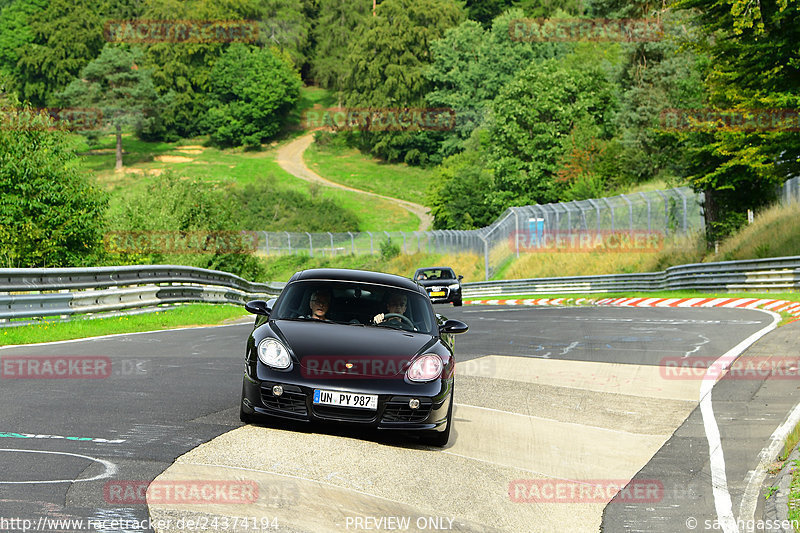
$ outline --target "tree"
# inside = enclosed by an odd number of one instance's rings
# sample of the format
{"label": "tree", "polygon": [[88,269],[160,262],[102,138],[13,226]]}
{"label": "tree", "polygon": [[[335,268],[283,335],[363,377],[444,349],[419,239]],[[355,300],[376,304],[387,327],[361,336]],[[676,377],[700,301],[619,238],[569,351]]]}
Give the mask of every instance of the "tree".
{"label": "tree", "polygon": [[74,80],[58,97],[70,106],[96,108],[100,109],[105,120],[113,125],[116,136],[116,170],[122,169],[122,130],[124,126],[130,127],[140,125],[146,111],[156,104],[157,96],[148,69],[138,67],[142,64],[143,54],[137,49],[107,44],[98,57],[81,70],[79,78]]}
{"label": "tree", "polygon": [[19,64],[22,48],[34,42],[34,33],[30,26],[30,19],[39,15],[45,8],[47,4],[44,0],[15,0],[0,10],[0,76],[5,77],[5,89],[15,93],[19,98],[23,83],[23,76]]}
{"label": "tree", "polygon": [[212,71],[211,104],[207,118],[212,141],[221,146],[245,145],[249,147],[259,147],[262,142],[277,134],[289,113],[298,99],[302,82],[288,61],[268,49],[250,48],[241,43],[235,43],[217,60]]}
{"label": "tree", "polygon": [[23,44],[19,49],[19,55],[17,76],[18,90],[21,99],[26,100],[37,106],[49,105],[54,95],[68,85],[82,68],[98,55],[103,46],[103,19],[93,3],[83,0],[50,0],[42,11],[28,14],[32,40]]}
{"label": "tree", "polygon": [[3,267],[61,267],[90,265],[101,247],[103,219],[106,203],[105,195],[90,184],[88,178],[80,170],[68,136],[65,131],[56,128],[50,118],[26,108],[17,113],[4,113],[0,119],[0,261]]}
{"label": "tree", "polygon": [[[305,72],[312,43],[311,32],[312,22],[316,17],[316,0],[260,0],[255,4],[258,6],[257,17],[260,21],[258,45],[276,49],[280,54],[288,56],[296,69]],[[350,9],[358,11],[362,8],[350,5]]]}
{"label": "tree", "polygon": [[[426,74],[431,60],[430,44],[442,37],[446,29],[457,25],[464,17],[458,4],[453,0],[386,0],[378,6],[375,17],[368,17],[367,26],[355,43],[347,61],[349,75],[345,81],[344,102],[348,108],[385,109],[419,108],[425,106],[425,96],[432,88]],[[362,148],[388,160],[401,160],[411,163],[427,163],[429,154],[435,153],[441,140],[441,134],[429,131],[377,132],[361,131],[356,141]]]}
{"label": "tree", "polygon": [[[206,115],[209,107],[208,96],[211,87],[213,64],[230,44],[223,42],[184,42],[178,43],[165,41],[152,43],[145,47],[145,66],[152,68],[153,82],[158,94],[167,104],[158,117],[153,117],[141,132],[143,137],[149,139],[174,139],[178,137],[190,137],[205,133]],[[255,1],[223,0],[195,0],[184,2],[175,2],[171,0],[147,0],[142,18],[150,20],[174,21],[185,20],[256,20],[259,16],[259,8]]]}
{"label": "tree", "polygon": [[[697,44],[701,51],[709,55],[711,67],[706,78],[710,106],[718,110],[734,110],[744,118],[750,114],[772,109],[797,109],[800,105],[800,57],[797,47],[800,36],[800,8],[795,1],[766,0],[756,3],[740,0],[715,0],[711,2],[684,0],[678,6],[698,14],[706,39]],[[789,126],[796,128],[796,121],[787,125],[776,124],[775,128],[721,128],[714,124],[698,132],[685,132],[678,136],[690,156],[690,182],[695,189],[705,193],[705,213],[709,244],[731,232],[744,222],[746,209],[757,209],[769,203],[775,198],[777,186],[789,176],[800,172],[800,138]]]}
{"label": "tree", "polygon": [[580,66],[570,65],[569,61],[547,60],[533,65],[524,71],[501,91],[493,106],[494,120],[490,132],[489,162],[494,171],[495,186],[498,200],[506,206],[558,201],[556,177],[569,135],[578,123],[596,125],[599,138],[609,138],[613,132],[612,116],[616,104],[613,88],[607,79],[607,73],[594,64]]}
{"label": "tree", "polygon": [[490,31],[485,31],[475,21],[465,21],[455,28],[448,29],[443,38],[435,41],[431,45],[433,61],[426,74],[434,87],[426,96],[427,103],[435,107],[455,108],[457,117],[455,135],[444,140],[442,150],[443,155],[450,155],[463,149],[463,145],[473,130],[482,123],[501,88],[532,63],[546,59],[565,55],[568,49],[563,43],[536,43],[512,41],[509,31],[511,21],[525,17],[520,9],[512,9],[497,17],[493,22]]}
{"label": "tree", "polygon": [[479,138],[486,131],[476,130],[473,136],[467,141],[466,150],[445,159],[437,169],[437,178],[432,183],[428,192],[426,204],[431,207],[431,214],[434,218],[433,229],[474,229],[487,226],[504,210],[493,201],[492,194],[494,185],[492,174],[485,159],[487,155]]}
{"label": "tree", "polygon": [[366,2],[353,2],[349,0],[319,0],[319,13],[313,33],[316,46],[311,71],[316,83],[325,88],[334,91],[339,94],[343,88],[345,79],[348,74],[346,59],[358,34],[357,28],[363,28],[367,22],[367,16],[371,16],[371,6]]}

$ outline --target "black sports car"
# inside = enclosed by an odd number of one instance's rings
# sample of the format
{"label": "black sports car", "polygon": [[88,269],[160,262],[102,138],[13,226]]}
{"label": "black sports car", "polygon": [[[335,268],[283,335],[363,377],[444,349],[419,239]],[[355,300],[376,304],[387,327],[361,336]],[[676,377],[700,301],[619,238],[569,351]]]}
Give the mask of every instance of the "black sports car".
{"label": "black sports car", "polygon": [[385,430],[420,431],[425,442],[439,446],[447,444],[452,424],[453,380],[455,364],[453,334],[466,332],[469,326],[457,320],[448,320],[435,313],[424,289],[407,278],[383,273],[338,269],[316,269],[295,273],[276,300],[248,302],[246,308],[257,315],[255,327],[248,339],[240,414],[243,423],[273,417],[302,421],[348,423]]}
{"label": "black sports car", "polygon": [[413,279],[425,288],[430,298],[433,303],[448,303],[452,302],[454,306],[462,306],[462,293],[461,282],[463,275],[456,276],[452,268],[448,267],[427,267],[416,270]]}

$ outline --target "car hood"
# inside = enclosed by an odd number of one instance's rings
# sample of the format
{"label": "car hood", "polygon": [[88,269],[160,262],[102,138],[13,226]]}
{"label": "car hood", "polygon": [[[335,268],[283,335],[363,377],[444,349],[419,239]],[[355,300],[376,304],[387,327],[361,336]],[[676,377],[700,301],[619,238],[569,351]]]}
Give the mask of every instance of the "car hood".
{"label": "car hood", "polygon": [[417,283],[424,287],[439,286],[447,286],[453,284],[458,283],[458,279],[436,279],[434,280],[418,280]]}
{"label": "car hood", "polygon": [[[428,334],[398,330],[393,328],[286,320],[277,320],[272,323],[273,330],[281,338],[300,363],[301,369],[323,369],[330,373],[378,377],[389,377],[402,374],[412,358],[427,349],[436,342],[436,338]],[[347,364],[353,365],[346,369]]]}

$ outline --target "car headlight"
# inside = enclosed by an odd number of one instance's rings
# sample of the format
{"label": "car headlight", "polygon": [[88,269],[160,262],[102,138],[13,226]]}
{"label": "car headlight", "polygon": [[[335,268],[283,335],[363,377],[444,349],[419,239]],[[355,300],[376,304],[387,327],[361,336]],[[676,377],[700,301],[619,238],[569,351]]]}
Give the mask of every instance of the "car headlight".
{"label": "car headlight", "polygon": [[259,343],[257,351],[259,360],[266,365],[278,369],[285,369],[289,367],[292,362],[287,349],[282,343],[274,339],[266,338]]}
{"label": "car headlight", "polygon": [[458,283],[456,283],[448,286],[449,289],[452,290],[456,290],[460,287]]}
{"label": "car headlight", "polygon": [[406,375],[410,381],[421,382],[434,380],[441,375],[443,368],[443,362],[440,356],[433,354],[427,354],[420,357],[413,362],[406,372]]}

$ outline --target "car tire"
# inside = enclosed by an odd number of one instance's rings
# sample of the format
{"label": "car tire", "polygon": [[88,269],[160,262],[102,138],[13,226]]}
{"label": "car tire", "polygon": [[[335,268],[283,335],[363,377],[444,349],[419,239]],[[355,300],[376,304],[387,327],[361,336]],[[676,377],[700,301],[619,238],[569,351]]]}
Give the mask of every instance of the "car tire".
{"label": "car tire", "polygon": [[446,421],[446,429],[442,432],[434,431],[430,432],[423,437],[423,442],[429,445],[439,447],[443,447],[448,443],[451,431],[452,425],[453,399],[452,389],[451,392],[449,406]]}
{"label": "car tire", "polygon": [[453,306],[458,307],[458,306],[462,306],[462,300],[460,297],[458,300],[454,300],[453,302]]}
{"label": "car tire", "polygon": [[256,423],[257,417],[253,414],[246,412],[244,408],[245,390],[245,385],[243,380],[242,392],[240,404],[240,411],[239,415],[240,421],[246,424]]}
{"label": "car tire", "polygon": [[245,413],[243,405],[240,404],[240,413],[239,415],[240,421],[246,424],[250,424],[256,422],[256,418],[251,414]]}

